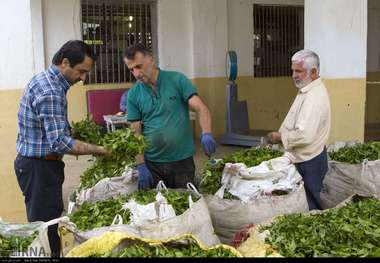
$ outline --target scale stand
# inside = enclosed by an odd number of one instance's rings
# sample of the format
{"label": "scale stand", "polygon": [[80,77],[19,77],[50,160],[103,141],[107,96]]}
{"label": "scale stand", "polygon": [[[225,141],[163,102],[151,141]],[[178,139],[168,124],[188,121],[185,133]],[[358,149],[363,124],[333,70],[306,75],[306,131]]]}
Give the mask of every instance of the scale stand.
{"label": "scale stand", "polygon": [[237,75],[237,57],[235,51],[227,51],[227,77],[229,81],[226,86],[226,95],[227,99],[226,104],[226,133],[221,136],[219,140],[220,144],[247,146],[249,147],[266,144],[266,137],[249,135],[250,131],[249,126],[248,114],[246,101],[238,101],[237,90],[237,86],[235,82]]}

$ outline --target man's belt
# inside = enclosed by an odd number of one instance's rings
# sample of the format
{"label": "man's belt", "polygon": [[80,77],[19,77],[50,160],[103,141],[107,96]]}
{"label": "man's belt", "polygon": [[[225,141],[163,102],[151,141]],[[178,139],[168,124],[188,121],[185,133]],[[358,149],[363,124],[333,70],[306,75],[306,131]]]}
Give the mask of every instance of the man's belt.
{"label": "man's belt", "polygon": [[40,160],[57,161],[61,161],[63,157],[63,155],[54,154],[50,154],[42,157],[27,157],[25,158],[36,159]]}

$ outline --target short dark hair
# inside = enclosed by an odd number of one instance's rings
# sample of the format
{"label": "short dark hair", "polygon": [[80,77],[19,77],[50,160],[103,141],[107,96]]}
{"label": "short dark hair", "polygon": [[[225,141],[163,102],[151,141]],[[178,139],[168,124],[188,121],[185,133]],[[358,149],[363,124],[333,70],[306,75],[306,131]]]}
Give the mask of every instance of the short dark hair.
{"label": "short dark hair", "polygon": [[83,62],[85,58],[86,55],[95,61],[96,60],[96,56],[91,47],[91,46],[80,40],[71,40],[67,42],[55,53],[55,54],[51,62],[55,65],[60,65],[65,57],[66,58],[68,59],[71,67],[73,67],[78,64]]}
{"label": "short dark hair", "polygon": [[135,56],[138,52],[143,54],[144,56],[147,55],[152,56],[152,52],[148,49],[141,43],[135,43],[127,48],[124,53],[124,57],[128,59],[134,59]]}

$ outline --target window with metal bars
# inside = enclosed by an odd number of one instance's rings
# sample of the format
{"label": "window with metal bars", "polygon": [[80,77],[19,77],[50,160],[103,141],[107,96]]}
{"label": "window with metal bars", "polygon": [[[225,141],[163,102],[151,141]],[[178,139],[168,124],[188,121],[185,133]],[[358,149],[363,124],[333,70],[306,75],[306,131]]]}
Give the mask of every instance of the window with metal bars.
{"label": "window with metal bars", "polygon": [[260,5],[254,3],[253,7],[254,29],[253,43],[254,47],[254,77],[266,77],[291,76],[291,64],[290,60],[293,54],[297,51],[303,49],[304,45],[304,6]]}
{"label": "window with metal bars", "polygon": [[88,77],[85,84],[108,83],[115,83],[134,82],[135,80],[133,76],[124,63],[123,58],[124,51],[128,46],[137,42],[141,42],[155,54],[157,54],[156,34],[156,1],[152,0],[81,0],[82,26],[83,41],[92,46],[97,56],[97,60]]}

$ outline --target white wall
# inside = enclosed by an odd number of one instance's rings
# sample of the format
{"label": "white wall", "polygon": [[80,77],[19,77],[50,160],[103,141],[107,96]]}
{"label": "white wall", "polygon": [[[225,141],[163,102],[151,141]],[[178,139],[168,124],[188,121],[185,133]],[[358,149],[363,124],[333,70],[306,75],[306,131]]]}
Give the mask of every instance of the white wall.
{"label": "white wall", "polygon": [[30,0],[20,0],[6,1],[2,0],[0,3],[1,16],[0,14],[0,69],[0,90],[9,89],[22,89],[30,78],[34,73],[34,60],[32,34],[31,13]]}
{"label": "white wall", "polygon": [[253,36],[253,4],[262,4],[285,5],[304,5],[304,0],[227,0],[228,20],[228,50],[236,50],[238,58],[238,72],[239,76],[253,76],[253,59],[254,55]]}
{"label": "white wall", "polygon": [[368,37],[367,50],[368,48],[367,55],[368,55],[367,62],[367,72],[376,72],[380,71],[380,1],[376,0],[368,0]]}
{"label": "white wall", "polygon": [[192,17],[191,12],[192,0],[159,0],[157,8],[158,38],[158,46],[159,66],[165,69],[178,71],[182,72],[190,77],[194,75],[193,70],[193,60],[192,51],[193,47],[192,38]]}
{"label": "white wall", "polygon": [[45,64],[47,65],[51,64],[51,60],[56,52],[63,44],[69,40],[78,39],[82,39],[81,26],[81,13],[80,0],[42,0],[43,19],[44,29],[45,57]]}
{"label": "white wall", "polygon": [[193,42],[194,48],[193,52],[194,58],[194,77],[223,77],[226,75],[225,64],[228,45],[227,0],[192,0],[193,32]]}
{"label": "white wall", "polygon": [[30,3],[31,3],[32,37],[33,42],[32,43],[33,48],[34,66],[34,72],[42,72],[45,68],[44,46],[43,23],[42,4],[41,0],[31,0]]}
{"label": "white wall", "polygon": [[321,58],[321,76],[327,78],[366,78],[367,18],[367,1],[349,0],[305,0],[305,47],[318,53]]}
{"label": "white wall", "polygon": [[212,77],[221,77],[225,76],[225,58],[228,38],[227,33],[227,7],[226,0],[158,0],[158,40],[159,58],[160,66],[164,69],[180,71],[186,74],[189,78]]}

